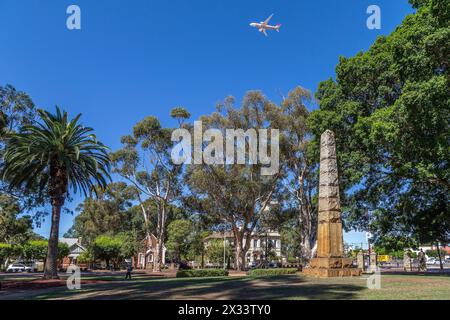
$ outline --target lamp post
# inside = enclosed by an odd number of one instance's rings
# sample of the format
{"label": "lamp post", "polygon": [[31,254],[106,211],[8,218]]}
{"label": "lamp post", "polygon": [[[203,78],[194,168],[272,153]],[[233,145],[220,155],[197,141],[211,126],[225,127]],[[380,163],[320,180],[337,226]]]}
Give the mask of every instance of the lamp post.
{"label": "lamp post", "polygon": [[225,230],[224,232],[224,243],[223,241],[224,245],[223,258],[223,267],[225,271],[226,269],[226,239]]}

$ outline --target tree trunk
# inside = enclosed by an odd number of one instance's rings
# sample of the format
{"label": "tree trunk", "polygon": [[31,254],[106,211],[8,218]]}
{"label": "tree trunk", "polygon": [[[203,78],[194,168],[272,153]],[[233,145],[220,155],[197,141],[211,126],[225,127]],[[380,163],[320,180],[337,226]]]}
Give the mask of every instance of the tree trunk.
{"label": "tree trunk", "polygon": [[306,163],[298,178],[298,182],[299,186],[296,194],[299,205],[298,212],[299,216],[298,217],[300,231],[301,241],[301,257],[302,263],[308,262],[314,256],[314,252],[313,247],[316,240],[317,228],[316,224],[316,220],[313,216],[314,211],[313,209],[310,189],[308,188],[309,184],[305,185],[307,177],[307,168]]}
{"label": "tree trunk", "polygon": [[61,205],[52,205],[52,211],[51,230],[49,239],[48,244],[47,258],[46,258],[44,274],[44,279],[59,279],[58,274],[57,265],[58,249],[59,227],[61,209]]}
{"label": "tree trunk", "polygon": [[246,254],[243,249],[241,245],[238,244],[236,247],[235,262],[236,263],[235,268],[238,271],[244,271],[245,269],[245,256]]}
{"label": "tree trunk", "polygon": [[156,272],[161,272],[161,267],[163,251],[163,243],[158,237],[156,249],[156,253],[154,256],[154,260],[153,271]]}
{"label": "tree trunk", "polygon": [[437,242],[437,251],[440,263],[440,268],[442,272],[444,270],[443,265],[442,258],[440,250],[439,242]]}
{"label": "tree trunk", "polygon": [[[244,271],[246,267],[246,254],[249,248],[250,240],[249,241],[250,236],[247,235],[252,233],[251,232],[246,235],[246,236],[240,236],[238,231],[236,235],[235,233],[236,246],[235,244],[236,249],[235,258],[235,269],[238,271]],[[246,244],[244,245],[243,243],[244,237],[246,238]]]}
{"label": "tree trunk", "polygon": [[240,266],[239,271],[245,271],[246,267],[246,251],[242,250],[240,256],[240,260],[239,262]]}

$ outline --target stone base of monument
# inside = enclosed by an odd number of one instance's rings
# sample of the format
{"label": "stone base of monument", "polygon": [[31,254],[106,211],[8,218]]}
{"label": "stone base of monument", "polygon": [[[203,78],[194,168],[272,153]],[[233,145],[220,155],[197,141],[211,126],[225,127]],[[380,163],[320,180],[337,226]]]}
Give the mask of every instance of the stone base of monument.
{"label": "stone base of monument", "polygon": [[356,268],[352,267],[352,258],[313,258],[310,262],[310,267],[303,269],[303,274],[310,276],[321,277],[343,277],[360,276],[363,270]]}

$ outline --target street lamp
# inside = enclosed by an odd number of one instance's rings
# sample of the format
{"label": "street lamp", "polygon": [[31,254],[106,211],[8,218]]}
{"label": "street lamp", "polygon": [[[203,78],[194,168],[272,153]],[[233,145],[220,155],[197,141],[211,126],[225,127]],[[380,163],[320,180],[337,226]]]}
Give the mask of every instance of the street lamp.
{"label": "street lamp", "polygon": [[224,242],[223,258],[223,267],[225,271],[226,269],[226,234],[224,230],[224,240],[223,244]]}

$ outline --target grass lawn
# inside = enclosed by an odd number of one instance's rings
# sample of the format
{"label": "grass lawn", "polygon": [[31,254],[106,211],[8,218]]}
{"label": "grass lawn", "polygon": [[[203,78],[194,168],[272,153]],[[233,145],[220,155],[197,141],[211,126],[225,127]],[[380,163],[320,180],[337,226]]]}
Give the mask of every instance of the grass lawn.
{"label": "grass lawn", "polygon": [[366,283],[367,277],[353,278],[339,278],[319,279],[296,275],[286,275],[288,276],[264,277],[232,277],[179,279],[175,278],[138,277],[130,281],[125,281],[118,277],[92,277],[88,279],[108,281],[104,283],[83,285],[80,291],[69,291],[65,287],[53,288],[41,291],[20,292],[0,295],[0,299],[16,299],[20,298],[31,299],[215,299],[235,299],[239,300],[252,299],[299,299],[303,300],[318,299],[450,299],[450,276],[390,275],[382,275],[381,290],[371,290],[367,288]]}

